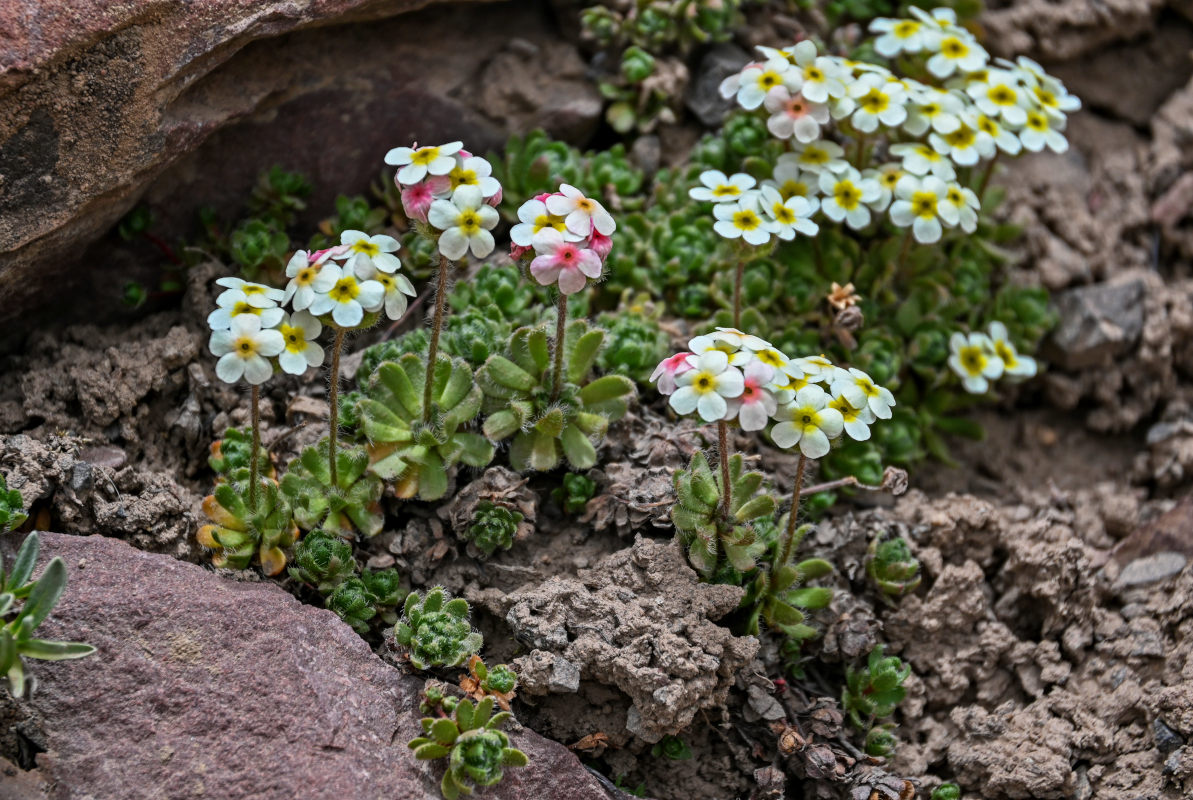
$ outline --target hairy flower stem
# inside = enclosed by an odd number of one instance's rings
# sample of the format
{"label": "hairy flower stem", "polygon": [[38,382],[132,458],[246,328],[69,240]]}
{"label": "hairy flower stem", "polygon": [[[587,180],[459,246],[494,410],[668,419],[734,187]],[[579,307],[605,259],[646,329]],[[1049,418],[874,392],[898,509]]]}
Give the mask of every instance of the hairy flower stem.
{"label": "hairy flower stem", "polygon": [[329,468],[330,480],[333,487],[337,486],[336,448],[339,434],[338,415],[340,357],[346,330],[337,326],[332,351],[331,369],[329,395]]}
{"label": "hairy flower stem", "polygon": [[780,552],[780,557],[777,566],[787,565],[791,558],[797,523],[798,512],[803,486],[807,457],[801,452],[793,487],[792,505],[784,538]]}
{"label": "hairy flower stem", "polygon": [[980,204],[983,200],[990,180],[1001,155],[1002,151],[998,150],[988,164],[982,176],[976,193]]}
{"label": "hairy flower stem", "polygon": [[719,458],[722,482],[723,503],[722,510],[723,516],[726,521],[731,520],[732,498],[732,488],[730,480],[728,436],[728,424],[722,420],[718,422]]}
{"label": "hairy flower stem", "polygon": [[258,453],[260,448],[260,421],[259,408],[260,390],[258,385],[252,385],[251,390],[251,410],[252,442],[250,454],[250,471],[249,504],[252,509],[256,510],[256,501],[259,477]]}
{"label": "hairy flower stem", "polygon": [[912,239],[912,228],[908,227],[904,235],[895,267],[894,273],[896,277],[901,276],[902,272],[910,247]]}
{"label": "hairy flower stem", "polygon": [[745,264],[745,260],[743,259],[738,262],[736,269],[734,285],[733,308],[733,327],[740,329],[741,319],[741,305],[742,287]]}
{"label": "hairy flower stem", "polygon": [[430,422],[435,367],[439,346],[439,341],[443,325],[447,295],[447,284],[451,262],[445,257],[441,256],[437,280],[435,303],[424,388],[422,420],[425,424]]}
{"label": "hairy flower stem", "polygon": [[551,398],[552,402],[556,401],[561,393],[563,382],[563,366],[564,344],[567,316],[567,296],[561,292],[557,304],[557,318],[554,348],[553,384]]}

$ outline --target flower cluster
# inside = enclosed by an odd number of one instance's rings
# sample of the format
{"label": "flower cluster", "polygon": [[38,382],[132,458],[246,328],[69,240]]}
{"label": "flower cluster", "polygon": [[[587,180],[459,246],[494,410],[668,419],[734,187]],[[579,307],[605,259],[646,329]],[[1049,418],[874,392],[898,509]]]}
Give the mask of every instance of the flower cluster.
{"label": "flower cluster", "polygon": [[542,286],[557,285],[563,295],[574,294],[586,288],[589,279],[600,279],[604,262],[612,247],[612,235],[616,229],[615,221],[599,201],[586,196],[578,189],[568,184],[562,184],[557,192],[540,194],[524,203],[517,212],[519,222],[510,231],[512,256],[516,261],[534,252],[529,268],[530,274]]}
{"label": "flower cluster", "polygon": [[284,373],[299,374],[324,362],[324,350],[316,341],[326,323],[341,328],[357,328],[368,315],[384,312],[391,319],[400,319],[407,307],[407,297],[416,295],[411,282],[399,272],[402,264],[395,255],[400,243],[386,235],[369,236],[361,231],[345,231],[338,246],[315,252],[296,250],[286,266],[287,285],[284,290],[229,277],[216,280],[225,290],[217,297],[217,308],[207,318],[212,334],[208,348],[219,357],[216,369],[219,379],[232,384],[242,379],[257,386],[273,375],[273,358]]}
{"label": "flower cluster", "polygon": [[831,441],[845,435],[859,442],[870,438],[869,426],[879,419],[890,419],[895,400],[889,389],[879,386],[861,369],[836,367],[821,355],[792,359],[762,338],[731,328],[718,328],[712,333],[692,338],[688,351],[672,356],[660,363],[651,377],[662,394],[670,396],[669,405],[679,414],[695,413],[706,422],[735,422],[745,431],[762,431],[771,420],[776,422],[769,435],[780,448],[798,447],[807,458],[821,458],[829,452]]}
{"label": "flower cluster", "polygon": [[[815,44],[807,40],[783,49],[759,47],[762,58],[722,81],[720,92],[743,108],[766,114],[768,132],[790,144],[759,191],[774,190],[776,199],[761,197],[749,175],[705,171],[691,197],[715,202],[718,234],[762,246],[773,237],[791,239],[790,228],[775,224],[773,212],[797,197],[795,217],[804,220],[806,235],[815,235],[817,225],[806,218],[819,211],[829,220],[860,231],[882,213],[898,228],[907,228],[921,244],[939,241],[945,228],[974,232],[981,199],[958,171],[1023,151],[1066,151],[1066,115],[1080,108],[1080,101],[1031,59],[993,60],[950,9],[940,7],[929,13],[913,7],[911,19],[875,19],[871,25],[875,50],[884,57],[922,62],[922,80],[898,76],[885,66],[819,53]],[[830,125],[853,146],[852,160],[838,141],[829,138]]]}
{"label": "flower cluster", "polygon": [[447,259],[458,260],[470,251],[476,258],[484,258],[494,251],[495,242],[491,232],[500,218],[496,210],[502,199],[502,186],[492,175],[492,166],[487,160],[462,149],[462,141],[435,146],[393,148],[385,155],[385,163],[399,167],[394,179],[401,192],[402,206],[408,218],[431,225],[438,232],[438,251]]}
{"label": "flower cluster", "polygon": [[1009,338],[1007,328],[1003,323],[996,321],[990,324],[988,335],[980,332],[967,334],[956,332],[950,338],[950,356],[948,360],[949,367],[960,377],[966,391],[975,394],[984,394],[989,388],[990,382],[1004,377],[1010,380],[1024,380],[1037,374],[1037,363],[1033,358],[1019,354]]}

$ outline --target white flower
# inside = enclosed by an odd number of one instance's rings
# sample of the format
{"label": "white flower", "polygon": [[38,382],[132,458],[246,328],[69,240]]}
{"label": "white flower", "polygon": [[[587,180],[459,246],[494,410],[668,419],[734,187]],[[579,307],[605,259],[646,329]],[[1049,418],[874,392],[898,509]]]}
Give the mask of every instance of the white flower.
{"label": "white flower", "polygon": [[842,396],[857,409],[868,408],[878,419],[889,419],[892,415],[891,408],[896,405],[895,398],[889,390],[874,383],[868,374],[858,368],[851,368],[847,370],[839,369],[836,373],[830,389],[834,396]]}
{"label": "white flower", "polygon": [[772,113],[767,122],[767,128],[776,137],[782,139],[794,138],[801,142],[811,142],[820,137],[821,126],[828,123],[830,115],[827,105],[810,102],[799,92],[793,93],[784,86],[777,86],[768,92],[764,102],[766,110]]}
{"label": "white flower", "polygon": [[777,400],[767,385],[774,375],[775,369],[755,358],[747,364],[743,371],[743,388],[740,394],[726,401],[727,410],[724,417],[725,421],[737,420],[742,429],[746,431],[755,431],[765,429],[770,417],[777,411]]}
{"label": "white flower", "polygon": [[857,170],[851,167],[839,175],[828,173],[820,173],[820,188],[824,195],[820,208],[826,216],[835,222],[845,221],[851,229],[858,230],[868,225],[871,219],[871,213],[866,204],[880,201],[881,189],[876,180],[861,177]]}
{"label": "white flower", "polygon": [[1015,66],[1000,59],[1001,64],[1013,70],[1021,83],[1030,90],[1033,99],[1049,116],[1059,120],[1066,114],[1079,110],[1081,106],[1080,99],[1069,93],[1060,80],[1047,74],[1038,63],[1024,56],[1018,56]]}
{"label": "white flower", "polygon": [[938,78],[946,78],[958,71],[965,72],[974,72],[984,68],[989,58],[987,53],[967,31],[956,29],[944,33],[933,45],[933,49],[938,50],[926,63],[929,72]]}
{"label": "white flower", "polygon": [[1065,153],[1069,147],[1067,139],[1058,131],[1064,129],[1064,122],[1054,120],[1042,111],[1032,110],[1027,115],[1024,128],[1018,132],[1024,149],[1033,152],[1040,152],[1045,146],[1057,154]]}
{"label": "white flower", "polygon": [[232,320],[230,329],[213,331],[208,347],[214,355],[219,356],[216,367],[216,375],[225,383],[235,383],[243,377],[251,385],[258,385],[266,381],[273,374],[273,367],[267,359],[278,355],[284,348],[282,334],[272,329],[262,330],[260,318],[252,314],[241,314]]}
{"label": "white flower", "polygon": [[815,236],[820,228],[810,219],[819,207],[819,202],[795,195],[785,201],[778,190],[765,185],[760,191],[762,212],[771,220],[774,234],[780,239],[787,241],[793,240],[797,232],[807,236]]}
{"label": "white flower", "polygon": [[763,185],[776,189],[784,200],[797,196],[811,199],[815,197],[818,179],[816,173],[805,173],[801,171],[796,155],[789,153],[785,153],[779,157],[778,161],[772,173],[772,179],[764,181]]}
{"label": "white flower", "polygon": [[762,217],[757,206],[757,197],[750,195],[738,202],[717,204],[713,208],[715,218],[714,231],[725,239],[742,239],[749,244],[757,246],[765,244],[770,240],[773,225]]}
{"label": "white flower", "polygon": [[949,159],[937,152],[929,145],[922,143],[901,143],[890,146],[890,151],[892,155],[901,159],[903,169],[913,175],[922,176],[930,174],[945,181],[953,180],[957,177],[954,167]]}
{"label": "white flower", "polygon": [[928,11],[919,7],[911,6],[908,11],[919,20],[930,30],[942,33],[957,30],[957,20],[956,13],[952,8],[940,7]]}
{"label": "white flower", "polygon": [[484,258],[492,252],[495,246],[494,239],[490,231],[499,222],[499,213],[485,203],[480,189],[474,186],[463,186],[452,194],[451,200],[435,200],[428,214],[429,223],[443,232],[439,240],[439,252],[449,260],[459,260],[470,250],[475,257]]}
{"label": "white flower", "polygon": [[453,167],[447,174],[450,193],[454,191],[461,186],[474,186],[478,188],[486,199],[494,197],[501,191],[501,185],[492,175],[492,166],[486,159],[476,156],[460,158],[458,153]]}
{"label": "white flower", "polygon": [[723,419],[728,409],[727,399],[740,396],[744,389],[744,381],[741,371],[729,365],[728,355],[719,351],[710,351],[688,359],[693,368],[676,377],[677,389],[670,397],[669,404],[678,414],[688,414],[696,410],[703,421],[710,422]]}
{"label": "white flower", "polygon": [[990,137],[998,149],[1010,155],[1018,155],[1022,149],[1022,144],[1016,134],[1003,126],[996,120],[984,114],[978,114],[976,118],[976,126],[979,132]]}
{"label": "white flower", "polygon": [[366,267],[372,267],[381,272],[392,273],[401,268],[401,261],[392,254],[400,248],[400,244],[392,237],[385,235],[370,236],[362,231],[346,230],[341,235],[341,244],[347,247],[346,251],[334,257],[346,259],[355,272],[359,272]]}
{"label": "white flower", "polygon": [[941,91],[933,87],[918,87],[912,94],[912,101],[908,107],[908,116],[903,126],[904,130],[914,136],[921,136],[930,129],[942,134],[950,133],[959,127],[961,116],[965,109],[963,101],[953,93]]}
{"label": "white flower", "polygon": [[580,241],[583,237],[568,231],[564,218],[550,213],[544,200],[532,198],[521,205],[517,211],[519,222],[510,229],[510,238],[513,243],[521,247],[531,247],[535,235],[547,228],[552,228],[559,232],[566,239],[572,241]]}
{"label": "white flower", "polygon": [[849,162],[843,159],[844,151],[841,146],[834,142],[827,140],[819,140],[809,143],[803,143],[793,148],[794,152],[790,154],[794,159],[795,164],[801,169],[808,172],[819,174],[826,171],[834,173],[842,172],[850,168]]}
{"label": "white flower", "polygon": [[741,338],[725,334],[718,330],[708,334],[703,334],[693,337],[688,343],[688,348],[695,359],[709,352],[724,352],[729,359],[729,363],[736,366],[741,366],[749,362],[752,358],[751,350],[741,350],[742,344]]}
{"label": "white flower", "polygon": [[[748,110],[756,109],[761,105],[768,91],[777,86],[784,86],[793,92],[799,91],[803,82],[801,73],[792,67],[791,63],[784,58],[772,58],[762,63],[749,64],[741,71],[736,84],[736,101],[742,107]],[[721,92],[724,97],[731,84],[722,81]]]}
{"label": "white flower", "polygon": [[939,31],[915,20],[903,19],[877,18],[872,21],[869,27],[870,32],[883,34],[875,40],[874,45],[876,52],[885,57],[890,58],[902,53],[917,53],[929,46],[939,38]]}
{"label": "white flower", "polygon": [[849,86],[849,96],[854,99],[857,105],[850,121],[857,130],[867,134],[877,130],[880,124],[890,127],[896,127],[902,124],[908,115],[905,106],[907,98],[905,89],[900,83],[876,74],[865,74]]}
{"label": "white flower", "polygon": [[587,197],[572,185],[561,184],[559,193],[547,198],[546,205],[550,213],[565,217],[565,224],[572,233],[585,237],[589,236],[594,227],[598,233],[610,237],[616,229],[616,225],[611,215],[598,201]]}
{"label": "white flower", "polygon": [[818,56],[815,44],[810,40],[804,40],[784,50],[799,72],[801,79],[800,91],[807,100],[814,103],[827,103],[829,99],[842,97],[847,93],[843,79],[847,76],[836,60],[827,56]]}
{"label": "white flower", "polygon": [[783,352],[772,346],[755,350],[753,356],[759,361],[773,368],[776,372],[776,380],[781,377],[778,373],[793,377],[803,377],[803,371]]}
{"label": "white flower", "polygon": [[842,415],[845,433],[851,438],[857,441],[864,441],[870,438],[869,426],[875,423],[876,417],[868,404],[864,404],[860,409],[853,406],[844,395],[835,395],[828,407],[835,409]]}
{"label": "white flower", "polygon": [[287,264],[286,275],[290,278],[283,295],[282,304],[290,303],[295,311],[307,309],[317,293],[328,291],[333,283],[328,279],[320,280],[321,266],[340,248],[331,248],[318,253],[310,253],[304,250],[297,250]]}
{"label": "white flower", "polygon": [[715,341],[723,342],[734,348],[744,349],[753,352],[767,349],[772,347],[771,343],[755,335],[746,333],[735,328],[723,327],[717,327],[714,333],[707,335]]}
{"label": "white flower", "polygon": [[318,293],[308,309],[312,315],[321,316],[330,312],[336,325],[343,328],[353,328],[361,323],[365,311],[375,311],[382,307],[385,297],[385,288],[376,280],[359,280],[355,274],[346,272],[334,264],[325,264],[322,269],[320,277],[326,273],[332,284],[326,293]]}
{"label": "white flower", "polygon": [[672,395],[678,388],[676,381],[677,377],[694,368],[687,360],[692,354],[685,351],[669,357],[660,362],[649,378],[650,383],[657,382],[657,390],[664,395]]}
{"label": "white flower", "polygon": [[433,176],[444,176],[449,174],[457,163],[453,157],[462,147],[462,142],[456,141],[444,145],[421,147],[416,150],[409,147],[400,147],[389,150],[384,158],[385,164],[401,167],[396,175],[397,182],[407,186],[417,183],[429,174]]}
{"label": "white flower", "polygon": [[[403,316],[408,306],[407,297],[415,297],[417,293],[409,279],[404,274],[397,272],[390,274],[380,272],[367,265],[354,271],[356,276],[360,281],[374,281],[380,284],[384,290],[384,307],[387,317],[392,320],[398,320]],[[367,308],[365,310],[377,310]]]}
{"label": "white flower", "polygon": [[798,367],[803,377],[812,382],[830,383],[839,369],[823,356],[810,356],[796,359],[793,363]]}
{"label": "white flower", "polygon": [[803,455],[809,458],[820,458],[830,451],[830,441],[841,434],[844,424],[841,412],[828,406],[830,398],[820,386],[809,385],[800,389],[793,400],[778,407],[775,416],[782,421],[775,425],[771,432],[771,438],[780,448],[789,448],[798,444]]}
{"label": "white flower", "polygon": [[869,205],[875,210],[884,211],[889,207],[895,187],[900,179],[907,174],[899,163],[886,163],[875,169],[869,169],[862,173],[863,177],[875,180],[878,184],[881,192],[879,198]]}
{"label": "white flower", "polygon": [[1001,117],[1006,124],[1016,127],[1023,125],[1026,120],[1026,110],[1030,102],[1026,91],[1020,87],[1015,75],[1005,70],[990,69],[986,73],[986,81],[969,83],[966,88],[967,93],[981,112],[992,117]]}
{"label": "white flower", "polygon": [[754,187],[755,179],[747,174],[739,173],[729,176],[718,170],[709,170],[702,172],[699,178],[702,185],[689,190],[689,197],[699,201],[709,201],[717,203],[738,201],[748,191]]}
{"label": "white flower", "polygon": [[1028,356],[1020,355],[1009,338],[1006,327],[1002,322],[994,321],[989,326],[990,338],[994,352],[1004,365],[1003,374],[1008,377],[1022,380],[1035,376],[1038,370],[1038,366],[1034,358]]}
{"label": "white flower", "polygon": [[946,183],[933,176],[920,177],[908,175],[898,181],[895,191],[895,199],[890,208],[890,220],[900,228],[911,227],[916,241],[922,244],[937,242],[942,236],[942,222],[952,228],[959,222],[959,209],[941,202],[946,198]]}
{"label": "white flower", "polygon": [[928,140],[936,152],[949,157],[957,164],[964,166],[974,166],[979,160],[992,158],[996,150],[995,141],[976,127],[976,121],[971,117],[963,120],[960,126],[948,134],[931,133]]}
{"label": "white flower", "polygon": [[964,388],[969,392],[975,394],[983,394],[989,389],[989,381],[998,379],[1003,374],[1004,364],[995,352],[993,342],[986,335],[979,333],[964,334],[957,332],[950,337],[951,354],[948,360],[948,365],[962,380]]}
{"label": "white flower", "polygon": [[960,228],[967,233],[972,233],[976,230],[978,221],[978,212],[980,208],[980,201],[975,192],[968,188],[955,183],[946,185],[946,196],[938,202],[943,207],[948,206],[956,209]]}
{"label": "white flower", "polygon": [[245,294],[237,289],[227,289],[216,298],[217,308],[207,318],[208,325],[214,331],[230,329],[236,319],[242,316],[250,316],[256,318],[261,328],[271,328],[277,325],[284,313],[282,309],[272,305],[264,308],[252,305]]}
{"label": "white flower", "polygon": [[277,329],[283,340],[284,348],[277,359],[282,370],[290,374],[301,375],[310,367],[317,367],[322,365],[324,358],[324,349],[314,341],[322,331],[322,324],[307,311],[299,311],[291,316],[284,318]]}
{"label": "white flower", "polygon": [[229,304],[240,302],[245,302],[256,308],[270,308],[275,306],[284,299],[284,291],[261,284],[245,281],[241,279],[232,277],[225,277],[217,280],[216,284],[229,289],[220,295]]}

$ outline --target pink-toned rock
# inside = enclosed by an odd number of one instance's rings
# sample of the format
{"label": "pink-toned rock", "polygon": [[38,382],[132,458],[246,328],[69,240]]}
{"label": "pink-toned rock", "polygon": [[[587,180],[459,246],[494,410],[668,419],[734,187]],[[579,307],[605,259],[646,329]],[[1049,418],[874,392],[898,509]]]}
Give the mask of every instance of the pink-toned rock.
{"label": "pink-toned rock", "polygon": [[[22,338],[36,323],[69,315],[72,298],[92,317],[108,303],[117,305],[124,282],[132,277],[155,283],[158,277],[112,261],[108,247],[85,251],[145,194],[155,210],[155,232],[170,240],[191,231],[199,204],[212,206],[226,218],[242,208],[258,172],[275,164],[306,172],[316,185],[306,226],[332,211],[335,195],[361,193],[381,173],[385,151],[404,142],[461,139],[480,154],[502,143],[508,132],[542,126],[554,135],[583,141],[599,122],[601,100],[575,50],[559,51],[558,36],[538,4],[445,0],[130,0],[13,0],[0,4],[0,297],[0,341]],[[517,93],[485,91],[495,83],[517,85]],[[494,95],[510,101],[494,107]]]}
{"label": "pink-toned rock", "polygon": [[[384,664],[352,630],[329,611],[302,604],[272,583],[234,583],[195,565],[134,549],[119,539],[43,534],[42,561],[61,555],[69,566],[69,584],[53,616],[39,631],[43,636],[87,641],[97,647],[96,655],[78,661],[30,664],[39,684],[31,698],[17,706],[0,694],[0,720],[14,720],[13,729],[38,748],[37,765],[55,800],[179,800],[203,797],[224,800],[377,800],[437,798],[442,766],[416,761],[405,743],[419,732],[418,694],[422,681]],[[566,748],[524,729],[511,737],[530,757],[530,767],[508,770],[501,785],[485,791],[486,798],[606,800],[607,794]]]}

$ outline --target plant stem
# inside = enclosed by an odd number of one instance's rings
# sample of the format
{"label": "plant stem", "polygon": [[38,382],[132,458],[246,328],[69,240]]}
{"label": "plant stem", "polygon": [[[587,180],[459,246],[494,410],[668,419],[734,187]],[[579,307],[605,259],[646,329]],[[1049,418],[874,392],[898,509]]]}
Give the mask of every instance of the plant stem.
{"label": "plant stem", "polygon": [[340,357],[346,330],[337,326],[333,343],[329,395],[329,472],[332,487],[337,486],[336,448],[338,441],[338,408]]}
{"label": "plant stem", "polygon": [[807,457],[801,452],[794,481],[792,495],[792,505],[789,513],[789,517],[784,539],[780,552],[780,559],[778,563],[780,567],[787,564],[791,558],[794,539],[806,465]]}
{"label": "plant stem", "polygon": [[741,319],[741,300],[745,261],[744,256],[738,263],[736,267],[733,302],[733,327],[740,329]]}
{"label": "plant stem", "polygon": [[726,521],[731,518],[732,500],[732,488],[730,480],[728,436],[728,424],[722,419],[718,424],[719,458],[722,482],[723,506],[721,510]]}
{"label": "plant stem", "polygon": [[979,205],[984,199],[986,190],[1002,151],[998,150],[988,164],[983,174],[978,188],[976,192],[979,200]]}
{"label": "plant stem", "polygon": [[252,440],[250,456],[250,471],[249,504],[255,513],[257,503],[257,494],[259,475],[258,455],[260,448],[260,429],[259,402],[260,390],[258,385],[251,385],[251,412]]}
{"label": "plant stem", "polygon": [[556,401],[561,393],[563,382],[563,369],[564,341],[567,317],[567,295],[560,292],[557,304],[557,318],[554,348],[553,384],[551,398],[552,402]]}
{"label": "plant stem", "polygon": [[866,133],[859,133],[858,138],[855,164],[863,165],[866,142]]}
{"label": "plant stem", "polygon": [[912,228],[908,227],[905,232],[896,264],[894,272],[896,277],[900,276],[909,251],[912,238]]}
{"label": "plant stem", "polygon": [[430,422],[435,367],[438,353],[440,336],[442,329],[446,302],[448,277],[451,263],[446,257],[441,256],[437,280],[435,303],[424,388],[422,419],[424,424]]}

